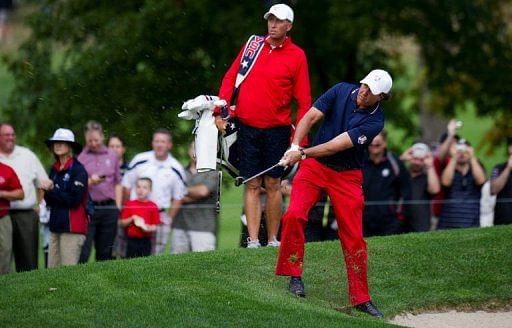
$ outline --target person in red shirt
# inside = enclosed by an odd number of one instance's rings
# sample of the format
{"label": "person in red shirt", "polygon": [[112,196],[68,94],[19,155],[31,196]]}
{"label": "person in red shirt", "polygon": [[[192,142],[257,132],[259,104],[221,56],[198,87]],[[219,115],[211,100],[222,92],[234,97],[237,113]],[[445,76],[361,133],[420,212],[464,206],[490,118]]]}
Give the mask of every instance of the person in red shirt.
{"label": "person in red shirt", "polygon": [[15,200],[20,200],[24,198],[24,193],[18,177],[12,168],[4,164],[0,163],[0,274],[5,274],[11,272],[12,244],[12,223],[9,215],[10,201]]}
{"label": "person in red shirt", "polygon": [[137,199],[127,201],[124,206],[121,212],[121,226],[126,228],[127,244],[126,257],[129,258],[147,256],[151,255],[151,241],[152,235],[156,228],[160,223],[160,215],[159,210],[156,204],[148,199],[150,193],[152,188],[152,179],[145,177],[137,179],[136,186],[136,191]]}
{"label": "person in red shirt", "polygon": [[[231,112],[238,121],[238,146],[240,154],[240,175],[246,179],[276,164],[290,144],[292,116],[291,104],[294,99],[297,104],[297,123],[311,106],[310,84],[307,61],[304,51],[292,42],[288,34],[293,27],[294,13],[288,5],[278,4],[271,7],[264,17],[267,21],[268,35],[259,39],[264,43],[251,69],[237,90],[237,96],[233,97],[236,82],[239,69],[247,68],[245,45],[225,75],[218,96],[237,107],[231,107]],[[259,198],[260,189],[263,184],[267,193],[265,209],[267,221],[268,246],[279,247],[279,242],[276,238],[280,222],[282,197],[280,189],[280,178],[283,173],[283,167],[276,167],[263,176],[249,181],[246,185],[244,196],[244,205],[249,235],[247,248],[260,248],[258,237],[261,218],[261,206]],[[214,111],[216,125],[221,133],[225,133],[227,122],[220,115],[220,108]],[[307,140],[303,139],[301,145]]]}

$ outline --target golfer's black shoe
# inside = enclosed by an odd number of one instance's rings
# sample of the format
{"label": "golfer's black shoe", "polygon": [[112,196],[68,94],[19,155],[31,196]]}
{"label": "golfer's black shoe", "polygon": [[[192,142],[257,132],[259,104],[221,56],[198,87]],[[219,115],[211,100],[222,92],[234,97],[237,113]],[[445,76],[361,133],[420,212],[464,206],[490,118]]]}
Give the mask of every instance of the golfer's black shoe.
{"label": "golfer's black shoe", "polygon": [[291,277],[290,280],[288,288],[289,291],[293,294],[300,297],[305,297],[305,291],[303,282],[301,279],[301,277]]}
{"label": "golfer's black shoe", "polygon": [[371,300],[370,301],[360,304],[356,305],[355,308],[360,311],[371,315],[379,319],[383,319],[383,315],[373,303]]}

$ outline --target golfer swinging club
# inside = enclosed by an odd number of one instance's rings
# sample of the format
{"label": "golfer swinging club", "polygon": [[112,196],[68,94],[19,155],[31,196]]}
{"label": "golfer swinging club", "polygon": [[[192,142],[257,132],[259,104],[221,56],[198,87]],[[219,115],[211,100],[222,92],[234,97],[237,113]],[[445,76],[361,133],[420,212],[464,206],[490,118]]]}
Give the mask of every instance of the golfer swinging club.
{"label": "golfer swinging club", "polygon": [[[361,168],[364,154],[372,140],[384,127],[384,114],[380,101],[388,99],[392,83],[392,77],[384,70],[377,69],[370,72],[361,82],[360,86],[342,82],[331,88],[318,99],[308,111],[298,125],[290,149],[286,151],[281,161],[281,165],[286,166],[302,161],[293,182],[289,208],[283,217],[281,246],[277,263],[276,274],[290,276],[289,291],[297,296],[305,297],[304,285],[301,278],[303,269],[304,249],[304,229],[307,223],[309,211],[319,199],[322,191],[327,192],[334,208],[347,271],[350,302],[357,309],[378,318],[384,317],[370,299],[367,280],[367,249],[362,232],[362,215],[364,204],[362,185],[363,179]],[[314,124],[323,119],[322,124],[310,148],[299,148],[299,143]]]}

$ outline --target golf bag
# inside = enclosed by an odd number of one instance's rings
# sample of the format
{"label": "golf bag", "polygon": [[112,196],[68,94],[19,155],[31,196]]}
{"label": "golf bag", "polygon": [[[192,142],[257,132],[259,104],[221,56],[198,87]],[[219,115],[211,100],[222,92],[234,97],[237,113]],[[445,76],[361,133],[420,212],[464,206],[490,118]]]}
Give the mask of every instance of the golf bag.
{"label": "golf bag", "polygon": [[[195,126],[193,130],[194,135],[197,166],[198,173],[211,170],[215,170],[222,166],[233,178],[239,177],[239,158],[237,146],[237,134],[238,128],[234,119],[232,119],[225,100],[220,99],[216,96],[201,95],[185,102],[182,107],[182,112],[178,113],[178,117],[188,120],[195,120]],[[213,114],[213,109],[217,106],[223,108],[220,115],[228,121],[225,135],[219,135]]]}
{"label": "golf bag", "polygon": [[[239,176],[239,165],[240,161],[237,137],[238,128],[237,123],[232,114],[230,113],[225,100],[220,99],[216,96],[205,95],[201,95],[185,102],[182,107],[182,112],[178,113],[178,117],[188,120],[195,120],[195,125],[193,132],[195,143],[195,147],[196,165],[198,172],[208,171],[223,168],[235,179],[248,178]],[[221,136],[218,132],[213,115],[213,109],[217,106],[222,107],[221,116],[228,121],[225,134]],[[295,173],[297,167],[297,163],[294,166],[286,168],[283,176],[285,178]]]}

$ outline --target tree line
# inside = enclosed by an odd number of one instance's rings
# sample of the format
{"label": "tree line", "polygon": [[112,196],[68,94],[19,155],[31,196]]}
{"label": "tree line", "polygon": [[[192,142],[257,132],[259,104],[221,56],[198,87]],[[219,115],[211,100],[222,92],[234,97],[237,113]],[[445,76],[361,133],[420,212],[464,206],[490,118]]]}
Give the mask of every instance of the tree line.
{"label": "tree line", "polygon": [[[6,107],[2,109],[4,118],[17,126],[20,137],[26,142],[44,148],[41,139],[49,136],[56,127],[65,126],[79,132],[87,120],[94,119],[103,123],[108,132],[123,133],[129,146],[137,150],[147,149],[152,131],[159,126],[173,130],[175,144],[186,144],[191,138],[191,122],[181,122],[176,116],[183,101],[201,94],[216,94],[223,75],[250,34],[265,34],[267,28],[262,14],[276,1],[180,0],[125,0],[100,1],[78,0],[39,0],[25,2],[34,9],[27,22],[32,32],[17,53],[5,59],[16,82]],[[392,101],[387,105],[387,120],[421,138],[421,126],[416,126],[412,117],[421,110],[450,116],[456,108],[470,102],[476,106],[478,114],[495,116],[501,128],[488,134],[489,141],[501,141],[506,135],[512,135],[512,125],[508,111],[508,89],[512,82],[510,71],[512,52],[510,20],[512,13],[511,5],[505,0],[474,1],[452,0],[403,1],[293,0],[284,2],[294,7],[296,20],[290,37],[307,52],[314,98],[340,80],[356,82],[373,67],[386,67],[395,78]]]}

